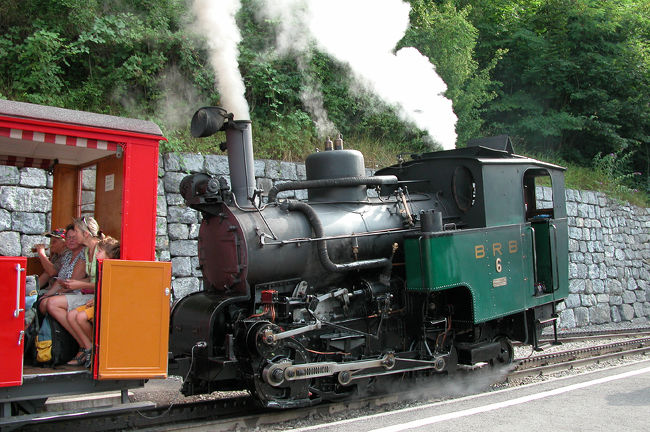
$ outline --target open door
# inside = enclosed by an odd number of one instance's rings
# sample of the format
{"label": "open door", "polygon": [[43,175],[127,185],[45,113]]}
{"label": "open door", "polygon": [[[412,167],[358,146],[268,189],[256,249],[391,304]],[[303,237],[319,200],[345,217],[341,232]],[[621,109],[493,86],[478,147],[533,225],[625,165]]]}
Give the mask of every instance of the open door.
{"label": "open door", "polygon": [[532,251],[534,270],[534,296],[540,296],[553,293],[559,289],[559,284],[557,262],[557,228],[555,224],[555,213],[551,175],[544,169],[533,169],[526,172],[524,178],[524,196],[526,219],[533,231]]}
{"label": "open door", "polygon": [[96,354],[94,369],[95,379],[134,379],[167,378],[169,323],[171,284],[171,262],[163,262],[108,260],[103,260],[100,280],[97,294],[95,350]]}
{"label": "open door", "polygon": [[117,157],[114,155],[98,161],[97,164],[94,218],[98,221],[103,232],[121,241],[122,205],[123,173],[123,159]]}
{"label": "open door", "polygon": [[26,257],[0,257],[0,295],[3,300],[0,304],[0,350],[0,387],[16,386],[22,384],[24,336],[25,279]]}

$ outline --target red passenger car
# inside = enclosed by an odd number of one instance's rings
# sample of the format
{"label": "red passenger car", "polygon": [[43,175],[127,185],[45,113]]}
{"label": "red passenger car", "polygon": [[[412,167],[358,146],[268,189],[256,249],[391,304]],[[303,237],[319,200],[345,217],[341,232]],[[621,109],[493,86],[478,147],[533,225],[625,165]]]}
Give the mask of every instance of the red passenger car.
{"label": "red passenger car", "polygon": [[39,167],[51,170],[53,174],[51,228],[63,227],[82,214],[82,172],[94,166],[96,178],[93,214],[103,231],[121,241],[121,260],[104,260],[96,291],[97,308],[94,344],[94,361],[90,368],[64,366],[54,369],[23,366],[25,281],[26,273],[39,274],[38,258],[0,256],[0,418],[30,412],[50,396],[74,393],[83,393],[120,389],[124,397],[126,389],[142,385],[147,378],[166,378],[167,368],[169,307],[171,283],[171,263],[155,262],[156,205],[158,174],[158,142],[164,139],[158,126],[151,122],[10,101],[0,100],[0,164],[21,167]]}

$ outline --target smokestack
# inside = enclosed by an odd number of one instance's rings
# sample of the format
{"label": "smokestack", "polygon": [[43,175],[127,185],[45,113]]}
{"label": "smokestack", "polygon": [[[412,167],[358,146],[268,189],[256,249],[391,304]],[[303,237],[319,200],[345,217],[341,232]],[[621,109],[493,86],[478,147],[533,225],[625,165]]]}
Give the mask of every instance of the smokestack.
{"label": "smokestack", "polygon": [[228,122],[225,127],[226,135],[226,144],[228,155],[229,167],[232,191],[239,206],[249,206],[250,203],[249,198],[253,197],[255,190],[255,183],[253,154],[251,120],[237,120]]}
{"label": "smokestack", "polygon": [[225,109],[218,107],[203,107],[194,114],[191,124],[191,132],[194,137],[207,137],[221,130],[226,131],[226,147],[228,158],[232,192],[239,206],[249,206],[255,191],[255,182],[251,124],[251,120],[233,120],[233,114],[228,113]]}

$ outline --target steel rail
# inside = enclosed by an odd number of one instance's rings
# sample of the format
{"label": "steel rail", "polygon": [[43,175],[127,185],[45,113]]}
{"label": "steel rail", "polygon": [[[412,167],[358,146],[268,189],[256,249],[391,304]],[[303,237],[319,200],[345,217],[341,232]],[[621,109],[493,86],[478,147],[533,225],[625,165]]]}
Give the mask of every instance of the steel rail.
{"label": "steel rail", "polygon": [[650,338],[643,338],[634,340],[603,345],[535,356],[527,358],[517,359],[513,362],[515,366],[508,375],[508,379],[535,376],[553,372],[571,369],[575,367],[594,363],[613,358],[620,358],[631,355],[645,354],[650,351]]}

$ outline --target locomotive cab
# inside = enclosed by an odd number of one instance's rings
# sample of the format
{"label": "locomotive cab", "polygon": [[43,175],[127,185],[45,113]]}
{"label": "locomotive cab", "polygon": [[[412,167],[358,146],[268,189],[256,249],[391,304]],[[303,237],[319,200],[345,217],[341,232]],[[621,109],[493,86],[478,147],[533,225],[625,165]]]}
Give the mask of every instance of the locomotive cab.
{"label": "locomotive cab", "polygon": [[[33,244],[45,242],[43,236],[34,232],[10,233],[2,238],[15,240],[13,256],[0,256],[1,322],[0,356],[3,360],[0,370],[0,404],[2,417],[33,412],[39,409],[49,396],[120,389],[124,402],[127,389],[142,386],[146,379],[167,377],[168,330],[171,275],[171,263],[155,262],[155,232],[158,149],[158,142],[164,139],[158,126],[150,122],[10,101],[0,100],[0,163],[8,167],[0,188],[5,209],[13,211],[32,212],[47,221],[47,231],[68,225],[74,217],[93,215],[104,233],[120,240],[121,258],[103,260],[99,265],[95,296],[94,354],[91,369],[62,365],[51,368],[35,367],[23,361],[25,338],[25,275],[39,275],[42,271],[39,261],[30,250]],[[45,169],[51,174],[51,190],[29,188],[30,184],[19,181],[20,169],[30,167]],[[85,187],[90,172],[96,176],[94,191],[88,192]],[[2,209],[2,217],[10,214]]]}

